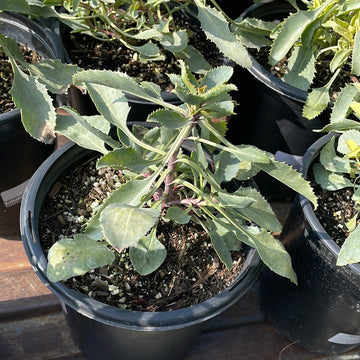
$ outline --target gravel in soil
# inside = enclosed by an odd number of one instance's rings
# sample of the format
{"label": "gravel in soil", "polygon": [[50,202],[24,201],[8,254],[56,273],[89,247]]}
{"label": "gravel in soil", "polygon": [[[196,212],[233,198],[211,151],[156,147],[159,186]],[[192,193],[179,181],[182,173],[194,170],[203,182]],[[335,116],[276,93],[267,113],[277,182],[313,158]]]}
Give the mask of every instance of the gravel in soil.
{"label": "gravel in soil", "polygon": [[[115,262],[111,265],[98,268],[82,276],[72,278],[65,282],[67,286],[86,294],[93,298],[105,303],[127,309],[142,311],[168,311],[190,306],[204,301],[214,296],[229,286],[235,279],[243,264],[243,251],[233,252],[233,270],[227,270],[216,254],[205,231],[196,224],[174,227],[169,223],[159,225],[157,237],[166,246],[168,254],[166,259],[158,270],[147,276],[140,276],[133,268],[129,261],[129,256],[127,250],[117,254]],[[95,170],[95,158],[85,164],[81,163],[60,177],[54,185],[42,207],[40,218],[40,226],[41,242],[45,253],[54,242],[63,237],[70,237],[80,231],[82,226],[91,215],[92,211],[115,189],[124,181],[122,173],[112,169]]]}

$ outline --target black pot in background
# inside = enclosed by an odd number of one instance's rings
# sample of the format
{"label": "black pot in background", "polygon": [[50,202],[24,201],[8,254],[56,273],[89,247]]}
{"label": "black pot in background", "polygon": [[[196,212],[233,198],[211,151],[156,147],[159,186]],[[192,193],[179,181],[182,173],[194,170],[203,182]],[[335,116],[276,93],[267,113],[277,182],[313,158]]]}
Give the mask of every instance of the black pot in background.
{"label": "black pot in background", "polygon": [[247,256],[243,269],[234,283],[229,288],[213,298],[200,304],[184,309],[166,312],[137,312],[124,310],[101,303],[65,286],[61,282],[51,283],[46,276],[46,269],[47,261],[41,247],[39,233],[39,215],[41,207],[50,189],[61,173],[81,159],[90,158],[94,153],[79,147],[69,142],[50,156],[39,168],[30,181],[25,191],[21,207],[21,220],[22,237],[26,253],[38,276],[59,299],[62,304],[65,316],[76,344],[81,350],[86,358],[90,360],[106,359],[137,360],[141,359],[154,360],[176,360],[181,358],[188,350],[196,340],[205,322],[211,318],[219,314],[236,302],[249,288],[256,279],[261,268],[261,262],[257,252],[253,249],[245,248]]}
{"label": "black pot in background", "polygon": [[[310,145],[321,136],[312,131],[323,127],[328,121],[330,115],[326,110],[317,118],[310,121],[302,116],[302,109],[308,93],[287,84],[267,71],[253,58],[253,66],[249,69],[237,68],[238,101],[240,105],[238,111],[240,119],[230,123],[231,135],[231,141],[238,143],[246,142],[258,146],[264,150],[272,152],[281,151],[302,156]],[[293,8],[287,1],[276,0],[268,2],[259,3],[250,7],[243,13],[242,17],[254,17],[269,20],[286,17]]]}
{"label": "black pot in background", "polygon": [[[21,197],[25,187],[26,181],[30,178],[37,168],[53,150],[54,146],[42,144],[29,136],[24,129],[21,121],[21,117],[19,109],[15,109],[0,115],[0,150],[1,154],[0,163],[1,174],[0,189],[0,236],[20,234],[19,227],[19,214]],[[34,50],[44,59],[63,59],[64,55],[60,40],[48,29],[37,23],[21,15],[4,12],[0,13],[0,34],[7,36],[12,38],[22,45],[26,45],[30,49]]]}
{"label": "black pot in background", "polygon": [[[310,121],[302,116],[302,110],[308,93],[285,83],[270,73],[252,57],[253,67],[246,69],[236,66],[235,79],[238,91],[235,95],[238,103],[237,116],[232,118],[229,122],[228,139],[235,144],[251,144],[274,154],[279,151],[293,155],[302,156],[310,145],[316,141],[322,135],[312,130],[322,128],[329,120],[329,110],[325,111],[317,118]],[[252,17],[261,18],[265,20],[282,19],[288,15],[289,11],[293,9],[287,1],[279,0],[254,4],[244,11],[241,17]],[[256,177],[256,181],[265,196],[269,198],[293,198],[295,193],[265,174],[261,174]]]}
{"label": "black pot in background", "polygon": [[[336,266],[336,261],[339,251],[339,247],[329,236],[319,222],[314,213],[312,206],[308,200],[301,196],[297,195],[289,215],[284,225],[280,239],[291,256],[293,267],[298,277],[298,286],[264,269],[260,287],[261,291],[261,306],[265,317],[279,333],[286,336],[298,344],[313,352],[328,354],[342,353],[360,345],[360,265]],[[318,140],[304,155],[303,170],[305,177],[314,159],[318,156],[321,148],[329,139],[330,134]]]}

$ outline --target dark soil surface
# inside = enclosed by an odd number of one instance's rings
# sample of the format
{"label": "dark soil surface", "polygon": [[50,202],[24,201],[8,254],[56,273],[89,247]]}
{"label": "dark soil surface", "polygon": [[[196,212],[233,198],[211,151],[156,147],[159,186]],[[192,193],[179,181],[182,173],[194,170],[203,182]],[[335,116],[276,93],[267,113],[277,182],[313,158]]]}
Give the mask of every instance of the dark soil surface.
{"label": "dark soil surface", "polygon": [[351,199],[353,194],[353,189],[351,188],[343,189],[335,191],[327,191],[322,189],[314,184],[316,193],[318,197],[318,208],[314,211],[321,224],[332,239],[340,246],[341,246],[349,234],[345,223],[350,220],[358,211],[354,208],[354,203]]}
{"label": "dark soil surface", "polygon": [[[172,53],[164,51],[165,60],[161,61],[157,61],[141,62],[136,52],[131,50],[114,40],[110,41],[101,41],[89,35],[78,33],[74,33],[66,32],[63,37],[64,44],[67,51],[72,62],[85,69],[103,69],[124,72],[140,81],[150,81],[156,83],[161,86],[163,90],[171,90],[171,86],[167,74],[173,73],[179,74],[180,70],[178,61]],[[221,65],[223,58],[217,48],[211,41],[207,40],[205,35],[199,27],[195,24],[182,19],[177,19],[181,24],[182,28],[191,29],[193,34],[190,38],[189,43],[199,50],[210,64],[214,67]]]}
{"label": "dark soil surface", "polygon": [[[233,253],[233,267],[231,271],[227,270],[216,254],[207,235],[202,228],[195,224],[174,227],[169,223],[161,226],[157,234],[158,238],[166,247],[168,254],[166,260],[158,270],[147,276],[140,276],[133,268],[129,261],[128,251],[124,251],[116,256],[115,262],[110,266],[101,267],[82,276],[75,277],[67,281],[66,285],[105,303],[127,309],[143,311],[167,311],[190,306],[205,301],[228,287],[235,279],[243,264],[243,251]],[[86,165],[80,164],[59,178],[46,200],[41,211],[40,224],[41,239],[45,254],[50,246],[60,238],[69,237],[79,232],[81,227],[91,214],[93,208],[100,203],[107,197],[107,193],[113,191],[122,181],[122,173],[109,169],[97,171],[95,167],[95,160],[90,160]]]}

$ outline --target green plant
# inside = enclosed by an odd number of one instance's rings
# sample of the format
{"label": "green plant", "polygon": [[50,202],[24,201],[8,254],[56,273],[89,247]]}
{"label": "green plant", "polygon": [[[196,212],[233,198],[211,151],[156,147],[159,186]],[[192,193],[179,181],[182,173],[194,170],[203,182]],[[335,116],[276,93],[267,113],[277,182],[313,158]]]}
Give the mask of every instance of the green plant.
{"label": "green plant", "polygon": [[[1,44],[10,56],[15,74],[12,93],[16,106],[21,109],[24,122],[33,136],[45,142],[55,132],[63,134],[84,148],[98,151],[102,156],[97,163],[98,167],[113,167],[127,172],[128,182],[110,195],[85,226],[84,233],[75,236],[75,241],[68,239],[59,241],[50,252],[48,275],[54,281],[85,272],[92,268],[112,261],[115,249],[130,247],[130,257],[135,269],[144,274],[151,272],[163,261],[165,254],[164,248],[155,237],[156,225],[160,219],[182,223],[192,221],[199,224],[208,232],[213,246],[221,259],[228,268],[232,266],[230,250],[239,246],[242,242],[256,248],[265,264],[274,271],[296,282],[296,276],[292,270],[290,258],[281,243],[272,236],[271,231],[281,231],[281,226],[269,204],[255,188],[244,184],[231,193],[223,185],[227,182],[249,180],[260,171],[264,171],[316,203],[311,187],[294,169],[284,163],[276,161],[273,155],[251,146],[230,144],[223,135],[226,129],[225,117],[233,114],[234,103],[229,93],[237,88],[228,82],[234,69],[225,65],[206,72],[198,81],[182,61],[182,75],[169,74],[177,95],[183,101],[183,105],[177,106],[165,102],[160,95],[160,87],[152,83],[144,82],[140,84],[124,73],[107,71],[81,70],[73,66],[54,61],[44,61],[31,66],[19,60],[15,61],[16,47],[12,40],[0,37]],[[81,116],[74,110],[68,107],[54,108],[49,91],[59,91],[71,77],[69,84],[75,84],[88,92],[99,111],[99,115]],[[137,136],[136,127],[131,132],[127,123],[129,108],[124,93],[130,93],[161,106],[146,119],[159,125],[153,129],[147,129],[142,136]],[[188,154],[181,149],[184,141],[194,142],[195,149]],[[207,164],[206,151],[212,155],[212,165]],[[109,136],[110,128],[116,128],[117,137]]]}
{"label": "green plant", "polygon": [[[358,222],[360,207],[360,189],[359,185],[360,165],[360,126],[359,122],[360,116],[360,83],[349,84],[341,91],[337,100],[334,105],[331,118],[329,124],[324,127],[321,131],[338,133],[339,137],[333,136],[320,152],[319,161],[313,165],[313,170],[315,182],[321,186],[321,188],[330,192],[348,188],[353,189],[352,200],[354,204],[355,215],[345,224],[348,235],[341,247],[336,265],[345,265],[360,262],[360,253],[358,249],[360,228]],[[336,217],[337,213],[332,215]]]}
{"label": "green plant", "polygon": [[[182,13],[186,16],[198,16],[204,31],[209,39],[215,42],[219,50],[227,57],[238,63],[250,65],[250,60],[244,47],[236,41],[235,37],[230,31],[226,20],[220,8],[217,9],[206,4],[206,0],[170,0],[116,0],[111,1],[105,0],[88,1],[70,0],[47,0],[41,1],[23,0],[15,4],[6,0],[0,0],[0,9],[20,12],[33,17],[55,18],[69,26],[73,32],[81,32],[92,36],[102,41],[118,41],[124,46],[134,51],[142,62],[164,60],[166,52],[172,53],[176,59],[183,59],[194,73],[203,73],[211,68],[200,50],[191,45],[191,39],[196,36],[186,23],[176,22],[176,16]],[[217,5],[215,1],[210,2]]]}
{"label": "green plant", "polygon": [[302,0],[300,7],[295,0],[288,0],[295,10],[278,24],[268,22],[264,22],[258,19],[243,19],[232,26],[233,30],[240,41],[250,47],[259,48],[263,46],[270,46],[269,65],[276,67],[280,62],[284,63],[284,58],[288,58],[286,65],[286,72],[282,78],[285,82],[309,93],[302,113],[307,119],[312,119],[326,109],[331,101],[330,92],[337,93],[346,84],[359,81],[357,78],[360,74],[360,64],[358,60],[360,52],[360,2],[351,0]]}

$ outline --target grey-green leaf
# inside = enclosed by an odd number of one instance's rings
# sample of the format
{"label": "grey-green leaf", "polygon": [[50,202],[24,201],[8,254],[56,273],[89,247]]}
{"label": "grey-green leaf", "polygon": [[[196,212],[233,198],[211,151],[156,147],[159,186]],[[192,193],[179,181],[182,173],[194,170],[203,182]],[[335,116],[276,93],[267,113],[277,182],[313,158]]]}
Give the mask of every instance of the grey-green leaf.
{"label": "grey-green leaf", "polygon": [[240,65],[247,68],[251,67],[252,63],[251,59],[245,47],[241,44],[230,30],[227,22],[223,15],[214,8],[204,5],[202,1],[199,0],[195,0],[198,11],[198,18],[201,22],[201,26],[207,37],[209,39],[214,42],[223,54]]}
{"label": "grey-green leaf", "polygon": [[115,203],[107,206],[102,212],[100,218],[101,227],[106,240],[116,249],[120,251],[131,246],[135,246],[140,238],[144,237],[149,230],[154,226],[160,214],[160,210],[149,208],[139,208],[125,204]]}
{"label": "grey-green leaf", "polygon": [[244,196],[255,200],[247,207],[238,210],[238,212],[255,223],[259,226],[266,229],[277,232],[281,230],[281,225],[269,203],[265,199],[258,191],[252,188],[248,187],[240,187],[237,191],[232,194],[239,196]]}
{"label": "grey-green leaf", "polygon": [[90,238],[82,234],[78,234],[73,239],[67,238],[57,241],[50,249],[48,255],[47,275],[50,281],[54,282],[57,281],[65,280],[74,276],[82,275],[91,270],[104,265],[111,264],[115,258],[114,253],[110,250],[105,242],[97,242]]}
{"label": "grey-green leaf", "polygon": [[68,109],[65,110],[69,112],[69,115],[57,115],[56,128],[56,132],[60,133],[70,139],[76,143],[80,146],[88,149],[97,151],[101,153],[106,154],[108,151],[105,146],[104,139],[106,135],[101,133],[100,131],[96,129],[91,127],[91,125],[87,125],[85,120],[81,118],[81,116],[75,112]]}
{"label": "grey-green leaf", "polygon": [[269,233],[263,230],[264,231],[250,233],[250,230],[248,233],[253,241],[258,252],[265,265],[269,267],[269,269],[282,276],[289,278],[293,283],[297,284],[297,278],[296,274],[293,269],[290,256],[280,241],[276,239]]}
{"label": "grey-green leaf", "polygon": [[254,166],[263,171],[267,173],[271,176],[283,183],[290,188],[297,192],[301,194],[311,201],[316,208],[317,204],[317,199],[310,184],[302,176],[302,175],[286,163],[277,161],[271,156],[271,162],[268,164],[255,163]]}
{"label": "grey-green leaf", "polygon": [[147,121],[159,123],[165,127],[172,129],[176,129],[181,128],[183,127],[189,123],[189,119],[188,119],[180,114],[166,109],[161,109],[155,111],[149,115]]}
{"label": "grey-green leaf", "polygon": [[27,132],[33,137],[38,140],[48,144],[53,142],[55,138],[54,130],[56,115],[55,109],[53,105],[53,100],[48,93],[46,87],[35,78],[28,75],[19,69],[17,65],[13,61],[14,77],[13,84],[11,92],[16,106],[21,109],[21,113],[23,124]]}
{"label": "grey-green leaf", "polygon": [[103,235],[100,224],[100,217],[102,210],[110,204],[115,203],[126,203],[130,205],[137,205],[140,201],[141,198],[149,192],[150,188],[153,183],[153,179],[151,177],[143,180],[136,179],[129,181],[116,190],[106,199],[97,212],[93,215],[91,219],[87,224],[85,234],[94,239],[99,240],[103,238]]}
{"label": "grey-green leaf", "polygon": [[316,88],[311,91],[308,95],[305,104],[303,108],[303,116],[310,120],[315,118],[327,108],[329,104],[330,100],[329,92],[329,88],[326,84],[326,86],[320,88]]}
{"label": "grey-green leaf", "polygon": [[145,276],[151,273],[157,269],[162,264],[166,257],[167,251],[163,244],[157,239],[156,234],[156,229],[147,236],[139,240],[136,245],[130,247],[129,254],[130,260],[134,268],[140,275]]}
{"label": "grey-green leaf", "polygon": [[166,217],[170,219],[179,224],[186,224],[190,221],[191,217],[188,213],[188,212],[184,210],[177,206],[173,206],[168,209]]}
{"label": "grey-green leaf", "polygon": [[339,266],[341,266],[360,262],[360,244],[359,240],[360,236],[360,228],[359,226],[353,230],[343,244],[338,255],[337,264]]}
{"label": "grey-green leaf", "polygon": [[326,170],[320,163],[315,163],[313,166],[313,170],[315,178],[316,183],[317,183],[324,189],[331,191],[333,191],[352,186],[351,182],[341,174],[337,174]]}
{"label": "grey-green leaf", "polygon": [[221,260],[226,266],[230,270],[232,267],[232,260],[231,253],[227,244],[225,240],[225,235],[229,235],[229,231],[225,228],[219,223],[214,221],[208,220],[208,225],[210,226],[210,230],[209,235],[213,246],[217,254]]}
{"label": "grey-green leaf", "polygon": [[151,161],[144,159],[132,148],[119,148],[121,149],[116,149],[100,158],[97,164],[97,168],[110,167],[117,169],[129,169],[134,171],[140,173],[144,172],[150,165],[155,163],[155,161]]}

